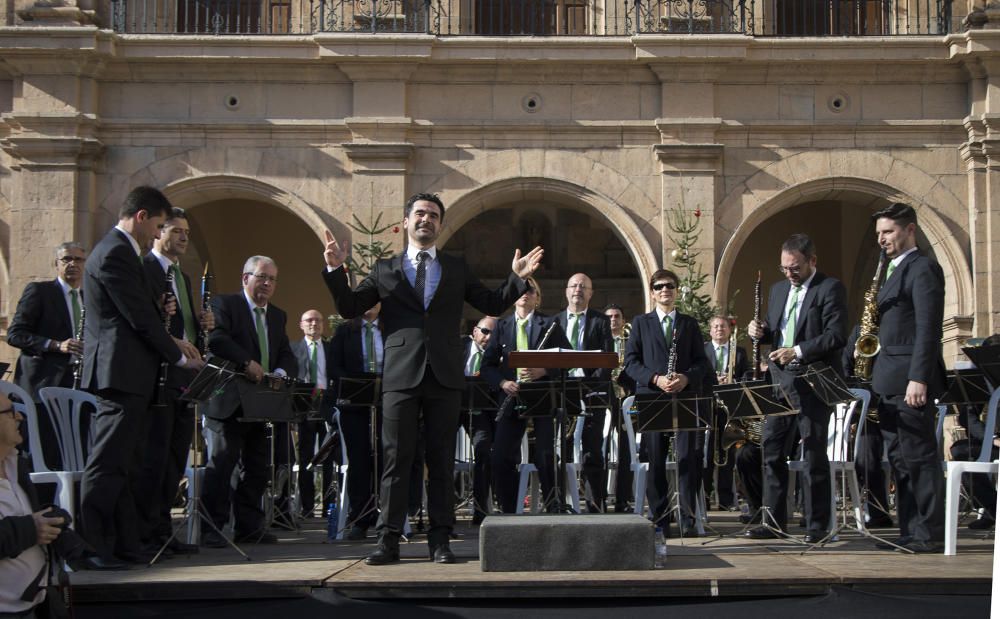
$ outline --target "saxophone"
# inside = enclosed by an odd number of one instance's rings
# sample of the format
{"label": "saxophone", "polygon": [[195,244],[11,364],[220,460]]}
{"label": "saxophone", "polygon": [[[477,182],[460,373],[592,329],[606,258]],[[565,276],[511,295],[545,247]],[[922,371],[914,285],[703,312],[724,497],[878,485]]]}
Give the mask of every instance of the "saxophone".
{"label": "saxophone", "polygon": [[738,328],[734,324],[729,343],[728,353],[727,372],[728,384],[734,384],[736,379],[735,375],[736,357],[737,359],[736,349],[738,337]]}
{"label": "saxophone", "polygon": [[[73,376],[72,389],[79,390],[82,381],[83,361],[83,356],[78,354],[74,354],[70,362],[73,367]],[[80,321],[75,335],[75,339],[79,340],[82,344],[84,340],[84,334],[86,315],[86,304],[81,305]]]}
{"label": "saxophone", "polygon": [[616,395],[619,400],[625,399],[626,395],[624,388],[618,384],[618,379],[624,368],[625,347],[627,341],[630,336],[631,324],[627,322],[624,323],[621,336],[614,336],[614,342],[615,350],[618,355],[618,366],[612,370],[612,385]]}
{"label": "saxophone", "polygon": [[870,380],[872,372],[873,359],[879,352],[881,347],[878,335],[879,325],[879,319],[877,303],[877,297],[880,287],[880,277],[886,261],[886,251],[882,250],[873,280],[864,297],[863,311],[861,316],[859,336],[855,344],[855,359],[854,372],[857,377],[864,380]]}

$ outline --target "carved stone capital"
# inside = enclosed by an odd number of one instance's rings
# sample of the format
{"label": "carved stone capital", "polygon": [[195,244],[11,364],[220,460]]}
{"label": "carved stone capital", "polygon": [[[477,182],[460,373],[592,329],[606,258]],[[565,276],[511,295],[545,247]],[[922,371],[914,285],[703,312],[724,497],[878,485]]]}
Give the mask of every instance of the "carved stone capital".
{"label": "carved stone capital", "polygon": [[653,146],[654,152],[660,161],[664,171],[692,173],[697,174],[716,174],[720,171],[724,148],[723,144],[658,144]]}
{"label": "carved stone capital", "polygon": [[350,142],[340,144],[352,162],[355,173],[368,174],[405,174],[408,169],[409,162],[416,147],[411,143],[404,142],[390,143],[379,143]]}

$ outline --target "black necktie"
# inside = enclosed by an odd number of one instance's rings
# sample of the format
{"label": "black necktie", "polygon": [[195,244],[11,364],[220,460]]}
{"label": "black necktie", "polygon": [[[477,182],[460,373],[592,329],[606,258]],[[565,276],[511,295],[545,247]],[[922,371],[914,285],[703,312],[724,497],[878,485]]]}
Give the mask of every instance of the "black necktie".
{"label": "black necktie", "polygon": [[422,251],[417,254],[418,264],[414,285],[415,290],[422,306],[426,306],[424,302],[425,296],[426,265],[426,261],[429,256],[428,252]]}

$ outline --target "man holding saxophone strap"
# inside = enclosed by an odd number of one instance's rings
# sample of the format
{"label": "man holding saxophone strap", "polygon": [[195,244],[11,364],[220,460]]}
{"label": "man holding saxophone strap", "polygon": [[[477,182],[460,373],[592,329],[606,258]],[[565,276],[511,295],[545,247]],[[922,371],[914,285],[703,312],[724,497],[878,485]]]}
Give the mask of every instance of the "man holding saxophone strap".
{"label": "man holding saxophone strap", "polygon": [[[671,270],[659,269],[649,280],[650,290],[656,305],[654,310],[633,319],[631,333],[627,343],[625,371],[635,380],[637,395],[663,393],[702,394],[705,373],[711,372],[698,322],[692,317],[679,312],[674,308],[679,279]],[[697,494],[701,484],[703,432],[686,431],[676,433],[675,443],[679,474],[681,517],[680,525],[684,535],[694,535]],[[647,486],[647,495],[654,522],[665,529],[670,520],[671,494],[666,475],[668,436],[663,432],[645,432],[642,441],[647,450],[650,481]],[[674,372],[670,373],[671,357],[674,361]]]}
{"label": "man holding saxophone strap", "polygon": [[872,389],[880,398],[878,410],[882,434],[888,444],[889,456],[896,480],[900,536],[898,544],[914,552],[936,552],[944,532],[943,480],[936,442],[934,401],[946,388],[941,343],[945,293],[943,271],[939,265],[918,251],[916,241],[917,217],[914,208],[901,203],[896,203],[872,215],[878,240],[889,261],[885,281],[877,296],[881,350],[875,359],[872,375]]}
{"label": "man holding saxophone strap", "polygon": [[[796,424],[802,440],[804,457],[807,463],[808,501],[806,508],[806,543],[816,543],[824,538],[830,525],[831,481],[827,447],[828,424],[832,409],[817,398],[810,388],[797,379],[810,363],[823,362],[842,374],[840,354],[846,339],[846,290],[841,282],[816,270],[816,253],[812,241],[805,234],[794,234],[782,244],[779,269],[786,278],[771,287],[768,299],[766,321],[762,324],[752,320],[747,330],[751,337],[761,338],[772,345],[769,366],[771,381],[782,387],[792,407],[800,409],[798,415],[772,416],[765,421],[763,433],[764,483],[763,504],[770,509],[774,527],[783,532],[787,527],[788,455],[793,444],[789,438]],[[765,539],[779,536],[778,532],[764,526],[746,531],[751,539]]]}

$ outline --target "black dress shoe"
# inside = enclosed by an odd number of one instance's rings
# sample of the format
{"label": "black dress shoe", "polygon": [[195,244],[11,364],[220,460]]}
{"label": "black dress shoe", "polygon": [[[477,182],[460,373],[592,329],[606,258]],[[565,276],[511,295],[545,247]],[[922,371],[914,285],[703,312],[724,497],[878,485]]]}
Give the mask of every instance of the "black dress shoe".
{"label": "black dress shoe", "polygon": [[827,533],[820,531],[811,531],[806,533],[803,539],[808,544],[817,544],[827,539]]}
{"label": "black dress shoe", "polygon": [[897,550],[897,547],[901,546],[905,546],[912,541],[912,537],[908,536],[901,536],[889,541],[891,543],[881,542],[877,542],[875,545],[876,548],[882,550]]}
{"label": "black dress shoe", "polygon": [[433,549],[430,554],[430,558],[433,562],[441,564],[451,564],[455,563],[456,559],[448,544],[442,544]]}
{"label": "black dress shoe", "polygon": [[762,526],[747,530],[744,535],[750,539],[775,539],[780,538],[778,534],[770,529]]}
{"label": "black dress shoe", "polygon": [[228,546],[228,541],[219,533],[213,530],[203,531],[201,542],[201,545],[210,548],[224,548]]}
{"label": "black dress shoe", "polygon": [[941,546],[933,542],[913,540],[906,544],[902,545],[903,548],[914,553],[921,554],[938,553],[942,551]]}
{"label": "black dress shoe", "polygon": [[266,531],[257,531],[246,534],[240,534],[235,536],[234,540],[238,543],[269,544],[274,544],[278,543],[278,537],[271,533]]}
{"label": "black dress shoe", "polygon": [[365,564],[375,566],[398,562],[400,558],[398,545],[393,545],[385,544],[380,542],[374,551],[366,557]]}
{"label": "black dress shoe", "polygon": [[353,525],[345,537],[346,539],[352,541],[359,541],[367,539],[367,527],[357,526],[359,525]]}
{"label": "black dress shoe", "polygon": [[987,517],[983,517],[969,523],[967,526],[970,530],[989,530],[995,526],[995,519]]}

